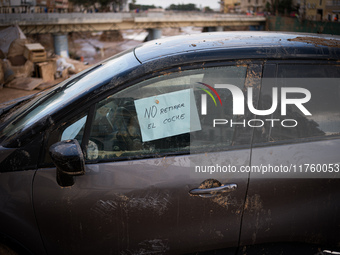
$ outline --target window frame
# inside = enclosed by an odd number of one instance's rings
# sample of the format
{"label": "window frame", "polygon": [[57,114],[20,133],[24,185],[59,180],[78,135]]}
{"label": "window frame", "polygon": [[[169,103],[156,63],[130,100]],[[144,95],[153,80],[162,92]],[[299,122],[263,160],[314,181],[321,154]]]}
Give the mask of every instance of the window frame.
{"label": "window frame", "polygon": [[[86,153],[91,131],[92,124],[94,120],[96,111],[97,104],[106,98],[127,88],[135,85],[145,80],[164,75],[173,72],[179,72],[197,69],[218,67],[247,65],[245,81],[245,85],[243,88],[245,94],[246,85],[249,81],[249,77],[254,74],[254,69],[260,76],[260,80],[261,80],[263,65],[263,60],[241,59],[243,60],[204,62],[173,66],[167,69],[153,71],[138,77],[131,77],[131,79],[118,86],[110,88],[81,106],[71,115],[61,117],[60,120],[55,122],[55,125],[47,130],[45,142],[45,151],[40,162],[39,167],[51,167],[51,162],[44,163],[43,161],[48,153],[49,146],[53,145],[50,143],[51,137],[47,134],[50,134],[59,128],[62,123],[72,119],[77,119],[77,115],[81,114],[85,111],[87,111],[87,118],[81,146],[83,153]],[[84,163],[90,164],[121,161],[142,159],[163,157],[167,156],[186,155],[190,154],[190,150],[186,151],[163,153],[151,155],[146,155],[111,158],[109,159],[100,159],[92,160],[86,159]],[[249,144],[241,145],[233,144],[229,146],[226,146],[224,151],[246,149],[252,148],[253,128],[250,128],[249,135],[250,135]],[[260,91],[259,86],[254,86],[254,100],[258,101]],[[246,106],[244,118],[250,114],[251,114]],[[213,150],[208,152],[222,151],[219,147],[219,150]],[[236,127],[234,137],[238,130],[237,125]]]}

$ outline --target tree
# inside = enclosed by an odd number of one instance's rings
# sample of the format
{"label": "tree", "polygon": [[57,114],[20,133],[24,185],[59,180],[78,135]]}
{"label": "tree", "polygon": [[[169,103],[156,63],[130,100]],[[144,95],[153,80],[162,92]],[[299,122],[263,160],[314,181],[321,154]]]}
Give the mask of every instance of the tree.
{"label": "tree", "polygon": [[207,6],[203,8],[204,10],[204,12],[213,12],[213,10],[208,6]]}
{"label": "tree", "polygon": [[71,2],[76,5],[82,5],[86,6],[94,4],[92,2],[92,0],[68,0]]}
{"label": "tree", "polygon": [[98,3],[100,4],[102,9],[104,9],[109,5],[113,4],[115,6],[122,6],[123,4],[126,0],[68,0],[71,2],[77,5],[79,5],[90,6],[95,4]]}
{"label": "tree", "polygon": [[269,11],[273,12],[271,13],[274,14],[289,15],[292,11],[296,10],[296,6],[293,5],[293,0],[271,0],[271,3],[267,2],[266,6],[266,10]]}
{"label": "tree", "polygon": [[132,3],[129,3],[129,9],[131,10],[138,9],[144,11],[145,11],[149,9],[161,8],[163,7],[157,7],[154,5],[140,5]]}
{"label": "tree", "polygon": [[292,3],[293,5],[292,0],[280,0],[278,6],[278,12],[281,14],[287,15],[288,14],[291,12],[293,8]]}
{"label": "tree", "polygon": [[185,11],[199,11],[199,7],[198,9],[195,4],[190,3],[188,4],[180,4],[178,5],[172,4],[166,9],[168,10]]}

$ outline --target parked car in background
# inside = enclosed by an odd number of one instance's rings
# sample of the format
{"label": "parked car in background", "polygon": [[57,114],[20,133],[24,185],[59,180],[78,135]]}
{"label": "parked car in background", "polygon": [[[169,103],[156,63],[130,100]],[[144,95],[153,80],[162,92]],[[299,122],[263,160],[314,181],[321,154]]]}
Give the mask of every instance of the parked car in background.
{"label": "parked car in background", "polygon": [[3,250],[37,254],[296,254],[337,254],[340,250],[340,138],[340,37],[309,34],[254,32],[224,32],[179,36],[151,41],[113,57],[72,77],[53,88],[1,109],[0,121],[0,238]]}

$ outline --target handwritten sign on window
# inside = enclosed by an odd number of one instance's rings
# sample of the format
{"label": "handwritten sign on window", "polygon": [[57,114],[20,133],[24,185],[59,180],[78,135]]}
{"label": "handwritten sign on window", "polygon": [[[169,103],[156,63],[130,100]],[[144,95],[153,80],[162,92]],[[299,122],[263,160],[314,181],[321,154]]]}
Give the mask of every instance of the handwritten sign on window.
{"label": "handwritten sign on window", "polygon": [[138,119],[141,130],[143,142],[150,141],[163,138],[196,131],[201,130],[201,127],[196,106],[194,95],[191,89],[184,90],[173,92],[156,96],[140,99],[134,101]]}

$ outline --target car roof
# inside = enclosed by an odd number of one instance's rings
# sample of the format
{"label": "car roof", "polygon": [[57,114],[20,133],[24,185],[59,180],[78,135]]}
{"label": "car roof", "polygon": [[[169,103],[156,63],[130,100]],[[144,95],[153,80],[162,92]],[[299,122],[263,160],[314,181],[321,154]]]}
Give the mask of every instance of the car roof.
{"label": "car roof", "polygon": [[[153,40],[136,47],[135,50],[135,55],[140,62],[143,63],[168,56],[197,54],[201,54],[208,51],[211,55],[215,50],[217,59],[221,52],[229,53],[223,56],[224,59],[228,58],[233,59],[246,58],[281,58],[304,57],[313,58],[318,57],[325,58],[340,59],[340,36],[300,33],[278,32],[214,32],[212,33],[204,33],[189,35],[176,36]],[[243,57],[242,51],[246,50],[247,54]]]}

